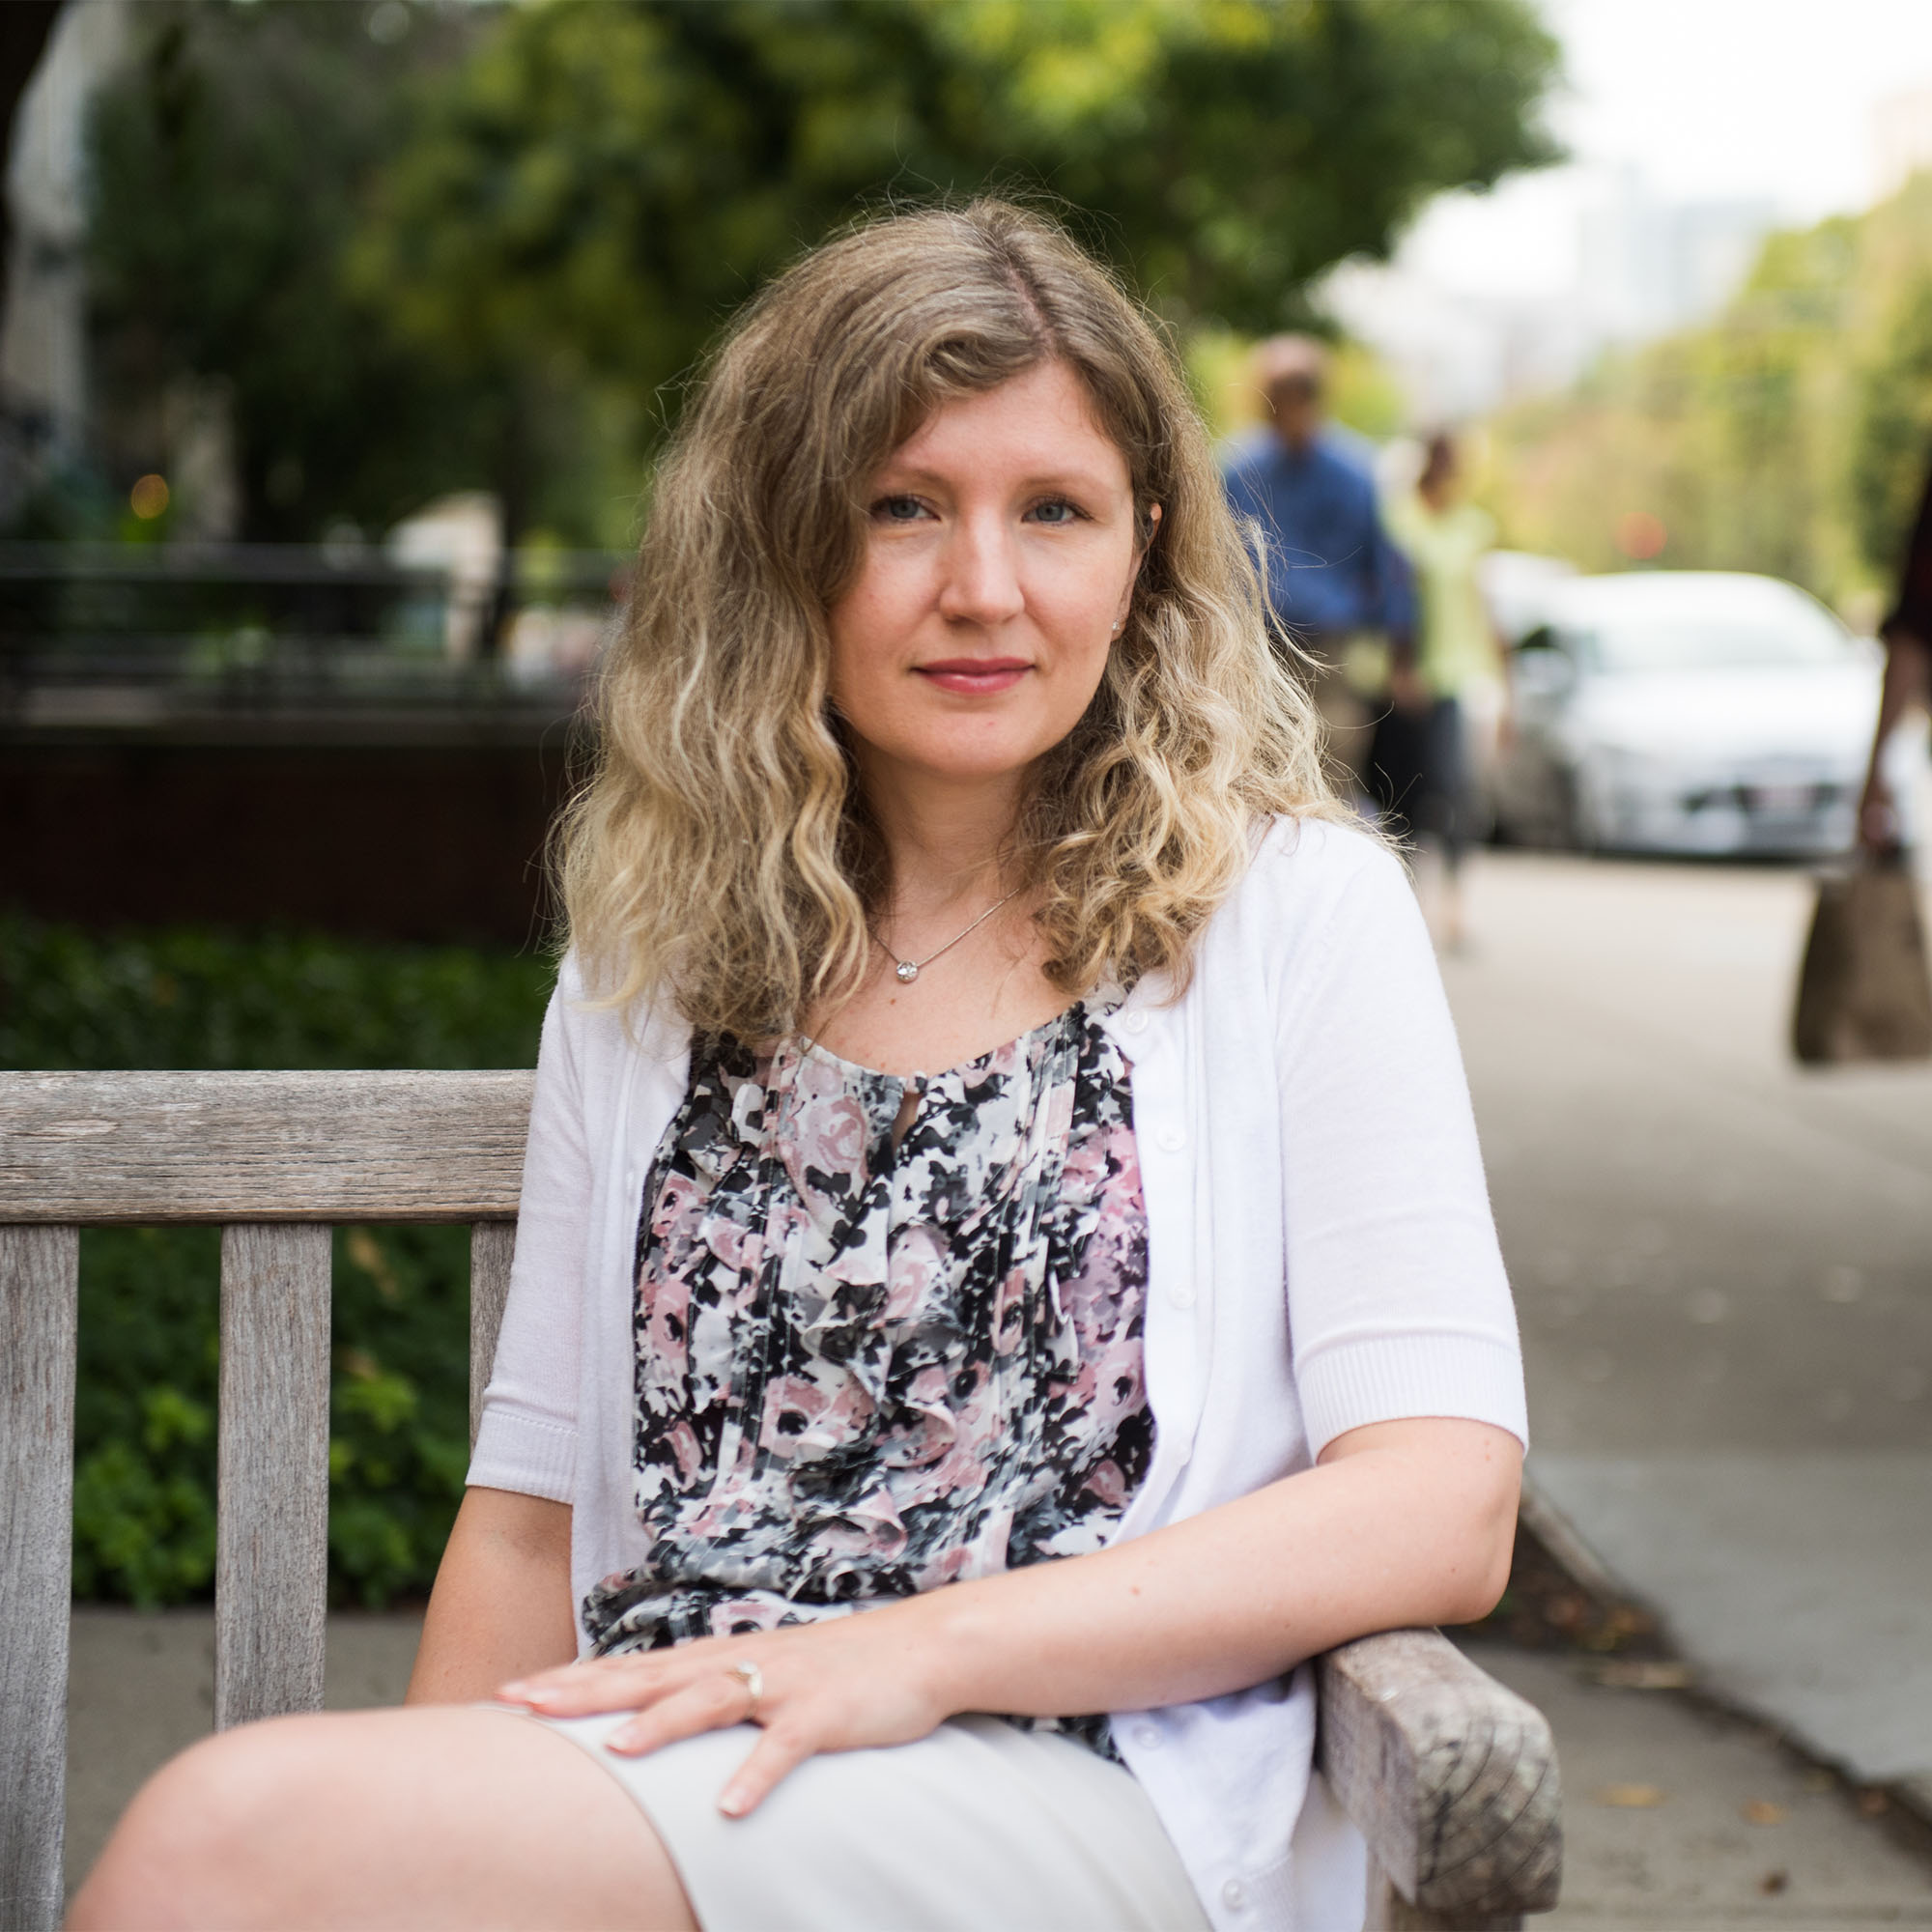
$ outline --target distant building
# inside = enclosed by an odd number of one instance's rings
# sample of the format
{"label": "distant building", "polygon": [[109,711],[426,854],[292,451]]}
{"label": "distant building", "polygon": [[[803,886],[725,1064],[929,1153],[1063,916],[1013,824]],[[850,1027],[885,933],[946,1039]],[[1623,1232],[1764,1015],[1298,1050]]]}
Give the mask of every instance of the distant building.
{"label": "distant building", "polygon": [[1324,305],[1352,334],[1372,347],[1399,379],[1414,419],[1423,423],[1454,422],[1482,414],[1507,397],[1561,386],[1573,378],[1601,340],[1573,300],[1478,294],[1447,287],[1399,257],[1394,264],[1346,263],[1329,276],[1321,289]]}
{"label": "distant building", "polygon": [[1743,283],[1776,218],[1776,205],[1767,199],[1672,203],[1650,194],[1634,169],[1616,175],[1608,198],[1584,210],[1579,220],[1579,303],[1599,340],[1629,342],[1644,340],[1707,319],[1720,309]]}
{"label": "distant building", "polygon": [[1347,262],[1325,280],[1322,295],[1332,313],[1395,369],[1419,421],[1445,421],[1478,415],[1514,396],[1564,386],[1606,345],[1635,343],[1701,322],[1716,314],[1742,285],[1777,215],[1767,199],[1675,203],[1651,194],[1635,170],[1574,172],[1576,203],[1567,248],[1548,247],[1552,271],[1538,294],[1485,288],[1464,270],[1453,280],[1424,248],[1406,242],[1389,264]]}

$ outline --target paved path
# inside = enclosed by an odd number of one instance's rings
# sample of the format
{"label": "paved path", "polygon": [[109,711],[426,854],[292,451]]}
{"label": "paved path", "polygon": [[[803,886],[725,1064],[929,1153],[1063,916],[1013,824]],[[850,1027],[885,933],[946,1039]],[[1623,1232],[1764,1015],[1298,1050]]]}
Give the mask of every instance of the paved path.
{"label": "paved path", "polygon": [[1558,1911],[1530,1920],[1537,1932],[1701,1932],[1713,1927],[1776,1927],[1785,1932],[1852,1932],[1868,1925],[1932,1926],[1932,1864],[1899,1848],[1857,1809],[1853,1796],[1837,1781],[1807,1767],[1755,1727],[1697,1707],[1672,1693],[1604,1687],[1585,1662],[1491,1646],[1470,1646],[1484,1666],[1536,1703],[1552,1722],[1564,1784],[1565,1874]]}
{"label": "paved path", "polygon": [[1802,1072],[1783,1043],[1811,890],[1803,874],[1776,870],[1625,864],[1487,854],[1471,881],[1474,951],[1447,966],[1524,1331],[1531,1395],[1534,1479],[1624,1584],[1654,1605],[1713,1690],[1789,1727],[1809,1748],[1862,1779],[1932,1779],[1932,1066]]}

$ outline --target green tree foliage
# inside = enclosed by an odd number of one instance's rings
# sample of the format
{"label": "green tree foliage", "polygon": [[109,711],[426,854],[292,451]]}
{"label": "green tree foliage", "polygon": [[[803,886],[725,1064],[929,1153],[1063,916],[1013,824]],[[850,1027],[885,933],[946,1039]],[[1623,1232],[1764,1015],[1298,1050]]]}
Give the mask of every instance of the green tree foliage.
{"label": "green tree foliage", "polygon": [[508,12],[442,92],[424,128],[385,176],[380,214],[359,254],[364,286],[385,289],[410,332],[478,368],[545,352],[648,395],[690,364],[722,317],[800,248],[870,206],[995,187],[1048,191],[1071,207],[1092,240],[1178,317],[1260,331],[1295,316],[1306,280],[1349,253],[1385,251],[1399,224],[1430,193],[1551,157],[1531,115],[1553,69],[1554,45],[1518,0],[557,0]]}
{"label": "green tree foliage", "polygon": [[[529,1065],[552,970],[540,959],[274,936],[246,938],[188,929],[103,938],[15,918],[0,919],[0,1065],[18,1068]],[[211,1229],[99,1229],[83,1236],[76,1431],[74,1582],[77,1595],[162,1605],[208,1594],[213,1568],[218,1234]],[[428,1588],[460,1496],[468,1457],[468,1234],[463,1228],[347,1228],[335,1235],[329,1547],[332,1596],[370,1604]]]}
{"label": "green tree foliage", "polygon": [[376,167],[405,139],[413,84],[456,58],[464,23],[425,9],[402,42],[382,45],[366,32],[364,7],[161,0],[134,11],[135,53],[93,108],[89,254],[98,371],[112,452],[126,469],[156,463],[170,401],[185,384],[213,384],[232,411],[245,510],[243,534],[264,540],[314,537],[338,517],[383,525],[448,482],[476,474],[487,460],[494,400],[397,335],[379,307],[350,298],[340,268]]}
{"label": "green tree foliage", "polygon": [[1833,601],[1866,606],[1890,583],[1932,451],[1932,177],[1921,177],[1878,209],[1770,238],[1745,288],[1715,323],[1605,360],[1570,392],[1509,410],[1494,425],[1496,497],[1508,540],[1605,570],[1637,561],[1621,536],[1632,512],[1658,518],[1668,537],[1656,561],[1667,566],[1753,570],[1788,578]]}
{"label": "green tree foliage", "polygon": [[1850,479],[1857,536],[1862,555],[1881,573],[1899,566],[1932,457],[1932,236],[1928,236],[1926,255],[1893,303],[1882,345],[1861,373]]}
{"label": "green tree foliage", "polygon": [[725,315],[797,250],[868,208],[998,185],[1058,196],[1092,239],[1177,319],[1258,331],[1297,316],[1307,280],[1345,254],[1380,251],[1425,196],[1550,157],[1533,115],[1555,57],[1528,0],[556,0],[455,9],[247,0],[157,0],[137,12],[141,53],[99,106],[93,256],[109,394],[130,419],[181,377],[227,382],[234,397],[251,535],[314,535],[336,514],[378,524],[435,490],[484,485],[502,496],[513,528],[541,524],[584,543],[626,536],[642,460],[676,402],[674,384]]}

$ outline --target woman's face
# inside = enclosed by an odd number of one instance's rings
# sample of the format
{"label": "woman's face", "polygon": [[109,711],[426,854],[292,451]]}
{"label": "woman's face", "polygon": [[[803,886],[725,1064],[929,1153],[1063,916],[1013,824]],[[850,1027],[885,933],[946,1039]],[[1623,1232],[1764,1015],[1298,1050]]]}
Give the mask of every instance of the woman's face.
{"label": "woman's face", "polygon": [[831,610],[831,696],[850,725],[867,780],[915,778],[975,781],[1021,773],[1073,729],[1098,687],[1117,624],[1123,622],[1139,560],[1128,469],[1121,450],[1095,423],[1080,381],[1065,363],[1047,362],[989,391],[943,406],[890,457],[868,483],[867,548],[857,579]]}

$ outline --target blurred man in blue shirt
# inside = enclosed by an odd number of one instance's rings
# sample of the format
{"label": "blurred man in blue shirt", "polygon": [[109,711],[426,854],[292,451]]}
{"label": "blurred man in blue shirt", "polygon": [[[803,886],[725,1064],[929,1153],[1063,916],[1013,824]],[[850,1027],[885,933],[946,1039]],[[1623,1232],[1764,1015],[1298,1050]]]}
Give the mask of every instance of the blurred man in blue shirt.
{"label": "blurred man in blue shirt", "polygon": [[1230,504],[1245,527],[1258,527],[1267,593],[1277,633],[1293,640],[1309,661],[1297,664],[1329,728],[1331,760],[1339,786],[1361,793],[1375,700],[1417,707],[1427,702],[1414,670],[1413,606],[1407,567],[1383,528],[1369,466],[1325,424],[1327,351],[1311,336],[1286,335],[1269,339],[1256,351],[1256,382],[1269,408],[1270,429],[1236,454],[1225,476]]}

